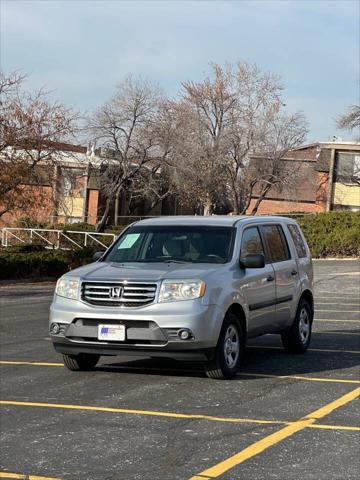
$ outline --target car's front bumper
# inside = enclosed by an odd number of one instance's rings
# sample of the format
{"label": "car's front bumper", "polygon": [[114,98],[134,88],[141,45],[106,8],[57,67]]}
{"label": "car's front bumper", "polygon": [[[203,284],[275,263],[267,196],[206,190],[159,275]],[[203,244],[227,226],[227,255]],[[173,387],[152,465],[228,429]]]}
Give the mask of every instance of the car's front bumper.
{"label": "car's front bumper", "polygon": [[[57,323],[61,327],[59,334],[50,333],[55,348],[58,352],[67,354],[88,353],[96,353],[102,355],[118,355],[159,356],[195,360],[208,358],[216,345],[222,322],[222,311],[215,305],[203,305],[201,299],[160,304],[156,303],[142,308],[94,307],[80,301],[69,300],[61,297],[55,297],[50,309],[50,328],[53,323]],[[99,323],[124,324],[126,328],[126,337],[124,342],[110,342],[97,340],[97,331]],[[189,340],[181,340],[177,333],[183,329],[191,330],[192,336]]]}

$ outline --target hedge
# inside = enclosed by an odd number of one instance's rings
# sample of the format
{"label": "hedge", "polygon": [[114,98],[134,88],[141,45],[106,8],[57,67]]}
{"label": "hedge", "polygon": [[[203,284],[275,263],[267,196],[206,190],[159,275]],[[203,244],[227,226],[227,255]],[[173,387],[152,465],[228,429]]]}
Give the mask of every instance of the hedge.
{"label": "hedge", "polygon": [[17,279],[49,277],[58,277],[70,270],[93,261],[94,250],[89,248],[73,250],[52,250],[25,252],[16,251],[16,247],[10,247],[0,251],[0,279]]}
{"label": "hedge", "polygon": [[301,227],[307,240],[311,251],[314,258],[335,257],[356,257],[360,255],[360,212],[341,211],[337,212],[322,213],[306,215],[297,220]]}

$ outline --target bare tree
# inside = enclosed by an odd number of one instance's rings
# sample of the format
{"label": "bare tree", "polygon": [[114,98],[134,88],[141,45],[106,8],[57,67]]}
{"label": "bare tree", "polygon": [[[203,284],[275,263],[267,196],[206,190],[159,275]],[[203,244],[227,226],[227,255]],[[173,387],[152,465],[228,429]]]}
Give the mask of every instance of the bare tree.
{"label": "bare tree", "polygon": [[113,204],[115,201],[115,225],[117,222],[119,198],[124,189],[128,189],[134,180],[156,154],[156,146],[154,138],[153,127],[161,98],[161,94],[158,88],[139,78],[134,78],[130,76],[118,86],[115,96],[98,109],[89,122],[89,128],[97,143],[112,153],[103,156],[101,168],[101,184],[102,192],[105,198],[105,207],[100,220],[97,225],[97,231],[101,231],[106,224]]}
{"label": "bare tree", "polygon": [[188,81],[183,83],[184,94],[182,100],[188,108],[188,126],[192,126],[192,131],[189,137],[193,151],[194,168],[191,174],[193,190],[198,193],[204,205],[204,214],[211,214],[223,172],[222,167],[222,162],[226,153],[224,149],[224,140],[231,113],[237,101],[237,93],[232,82],[232,73],[229,67],[225,70],[213,63],[212,68],[213,78],[207,78],[202,82],[197,83]]}
{"label": "bare tree", "polygon": [[351,131],[357,129],[359,135],[360,123],[360,106],[356,105],[352,105],[354,106],[349,107],[348,111],[342,115],[338,118],[337,123],[338,128],[343,129],[349,130]]}
{"label": "bare tree", "polygon": [[[211,213],[217,200],[227,205],[235,213],[244,213],[248,210],[254,190],[258,191],[258,201],[254,213],[273,185],[289,182],[289,171],[286,175],[281,160],[289,150],[301,144],[305,138],[306,127],[302,114],[287,116],[281,112],[283,105],[281,97],[282,88],[278,77],[270,73],[260,71],[257,66],[239,62],[236,66],[228,65],[224,68],[216,64],[212,65],[212,77],[198,83],[190,82],[183,83],[184,93],[181,101],[187,108],[187,121],[185,127],[188,131],[187,136],[183,143],[183,149],[189,151],[188,157],[192,160],[188,165],[188,177],[184,183],[194,197],[200,199],[205,206],[204,213]],[[261,153],[264,157],[260,168],[254,169],[251,159],[255,153]],[[292,171],[292,177],[296,176],[296,172]]]}
{"label": "bare tree", "polygon": [[302,177],[301,163],[287,164],[284,160],[291,151],[303,143],[307,134],[307,125],[303,114],[299,113],[291,115],[277,115],[269,122],[264,143],[258,147],[257,159],[250,163],[249,168],[253,171],[252,180],[253,184],[251,189],[248,193],[248,198],[246,206],[248,207],[255,187],[257,190],[257,199],[251,211],[252,216],[256,214],[261,203],[266,197],[269,191],[275,187],[288,190],[293,189]]}
{"label": "bare tree", "polygon": [[133,180],[128,192],[128,214],[131,215],[135,212],[137,208],[142,208],[142,215],[147,215],[152,214],[152,211],[167,198],[171,196],[176,196],[176,186],[171,174],[173,170],[166,165],[161,163],[158,159],[154,159],[154,161],[148,163],[147,167],[138,172],[138,174]]}
{"label": "bare tree", "polygon": [[[178,158],[177,154],[180,148],[179,123],[180,118],[176,102],[168,100],[163,100],[160,104],[152,126],[152,136],[156,146],[153,152],[154,156],[144,169],[140,171],[138,176],[132,186],[131,191],[131,195],[133,199],[146,200],[146,204],[144,214],[148,214],[160,203],[169,197],[176,198],[179,192],[178,185],[178,167],[177,162]],[[135,206],[137,202],[133,202]]]}
{"label": "bare tree", "polygon": [[52,177],[54,162],[59,151],[59,143],[71,137],[76,129],[77,115],[60,103],[50,101],[45,91],[41,90],[32,93],[26,92],[23,88],[25,77],[16,72],[9,75],[0,73],[0,218],[6,213],[13,211],[21,211],[25,213],[41,200],[41,192],[37,190],[37,195],[34,195],[34,188],[29,192],[28,185],[38,185],[40,178],[44,181],[44,174],[48,179]]}
{"label": "bare tree", "polygon": [[232,82],[235,86],[237,94],[237,101],[230,113],[230,118],[226,140],[227,154],[224,167],[226,172],[226,187],[232,210],[235,214],[245,214],[249,206],[253,190],[258,182],[258,172],[251,169],[250,157],[266,142],[269,125],[277,115],[282,105],[281,96],[282,87],[278,76],[267,72],[263,72],[255,65],[250,65],[246,63],[239,63],[232,71]]}

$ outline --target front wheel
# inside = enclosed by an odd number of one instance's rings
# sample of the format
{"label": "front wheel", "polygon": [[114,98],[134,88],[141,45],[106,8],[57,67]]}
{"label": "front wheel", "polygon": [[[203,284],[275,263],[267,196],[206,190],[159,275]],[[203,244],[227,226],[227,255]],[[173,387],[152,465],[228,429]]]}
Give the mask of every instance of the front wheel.
{"label": "front wheel", "polygon": [[63,360],[64,364],[69,370],[74,371],[89,371],[94,369],[100,357],[99,355],[93,354],[83,354],[71,355],[63,354]]}
{"label": "front wheel", "polygon": [[213,359],[205,364],[206,375],[210,378],[217,379],[232,379],[236,374],[240,365],[244,351],[245,343],[245,336],[237,316],[229,313],[226,316],[224,320]]}
{"label": "front wheel", "polygon": [[312,310],[307,300],[301,298],[297,311],[295,319],[292,326],[281,334],[282,342],[285,350],[291,353],[302,353],[306,351],[310,345],[311,337],[313,315]]}

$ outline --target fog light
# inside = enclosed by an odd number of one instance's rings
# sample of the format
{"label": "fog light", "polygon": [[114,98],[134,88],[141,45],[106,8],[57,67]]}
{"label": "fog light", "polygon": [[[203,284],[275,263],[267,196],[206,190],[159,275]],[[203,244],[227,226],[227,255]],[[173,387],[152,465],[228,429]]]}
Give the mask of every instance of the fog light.
{"label": "fog light", "polygon": [[191,338],[191,332],[188,330],[183,329],[178,332],[179,339],[180,338],[182,340],[187,340]]}
{"label": "fog light", "polygon": [[57,334],[60,332],[60,328],[59,324],[55,323],[52,323],[50,329],[50,331],[51,333],[56,335]]}

